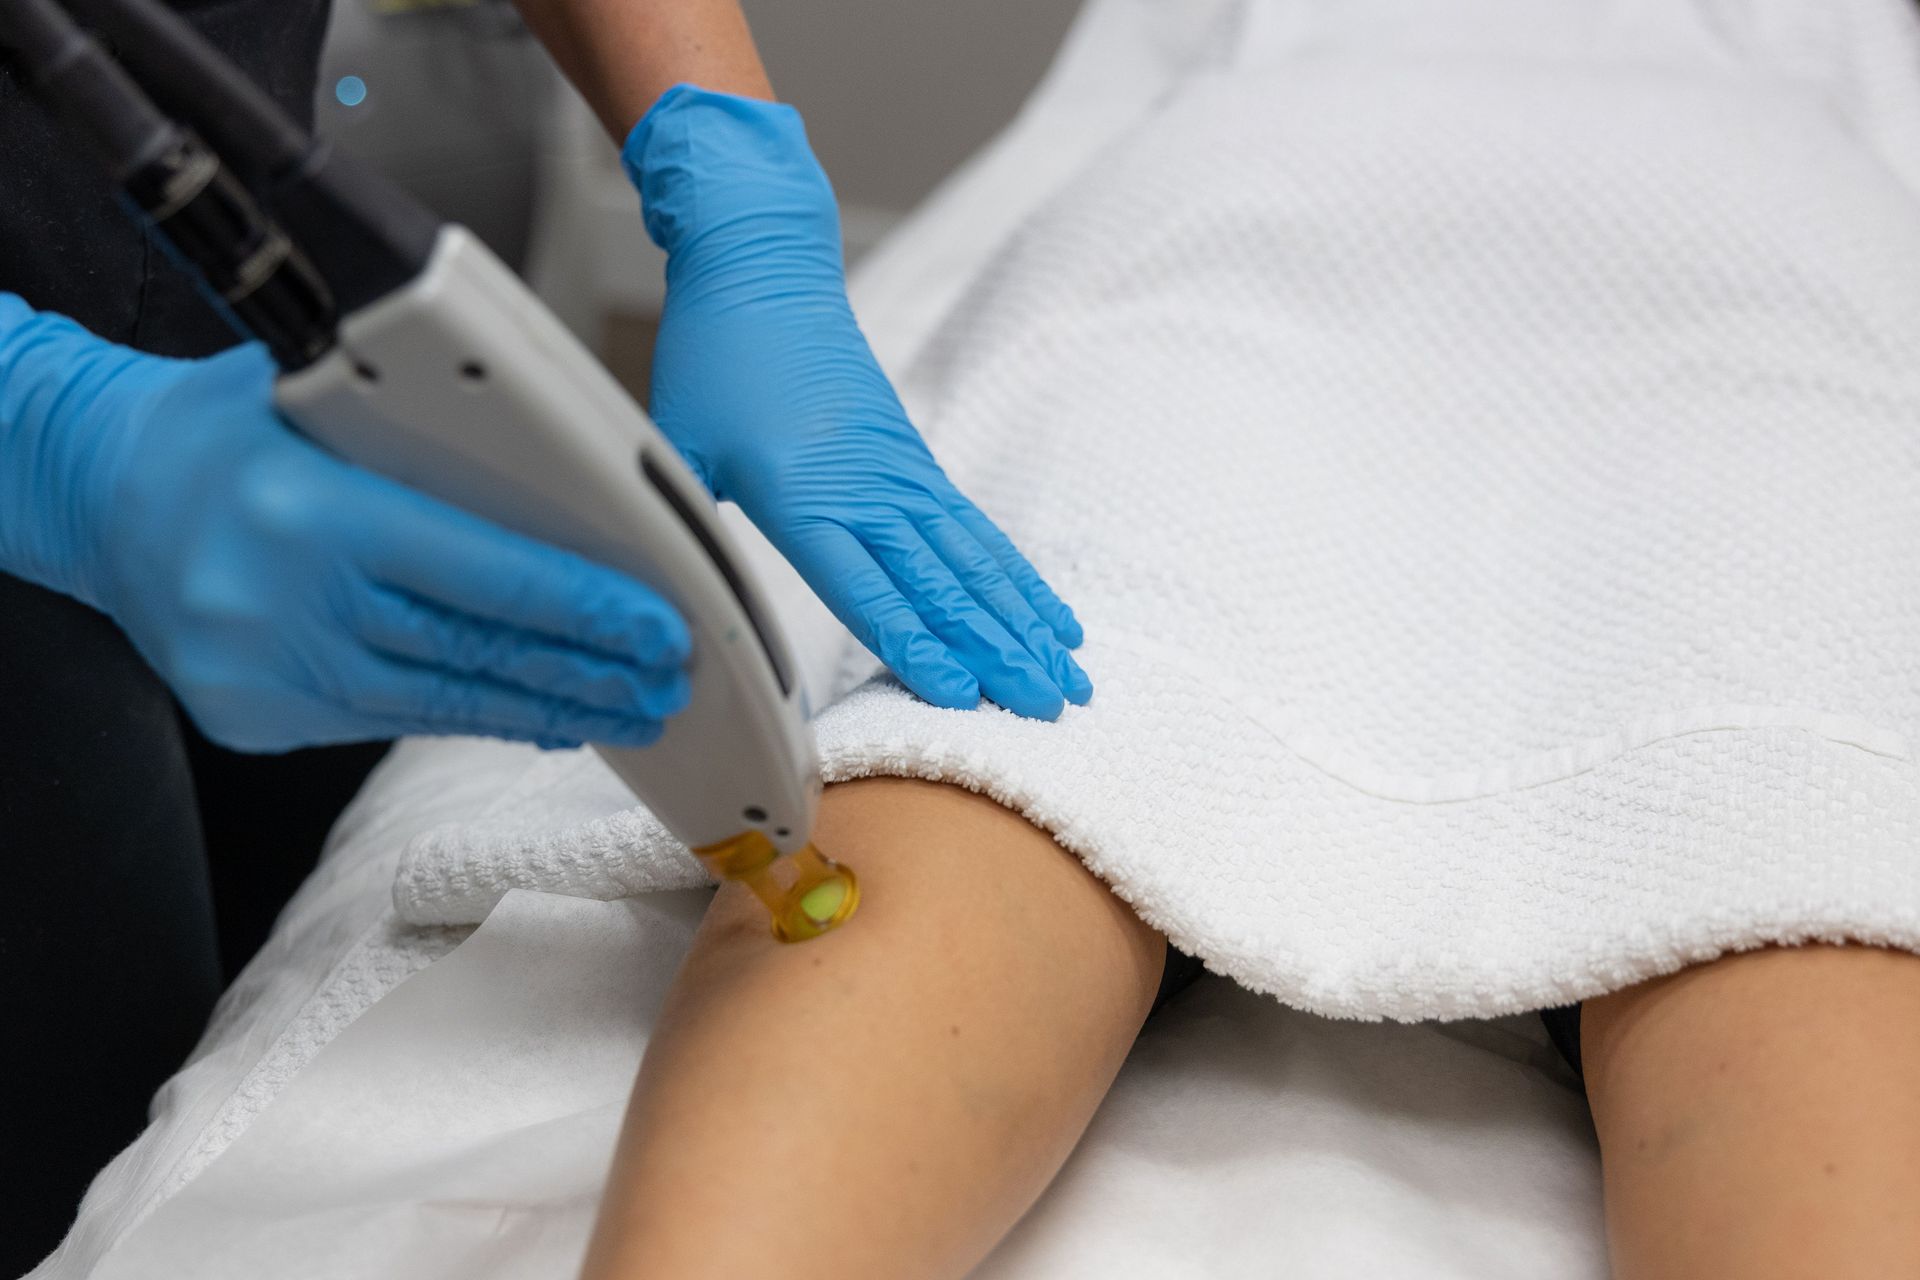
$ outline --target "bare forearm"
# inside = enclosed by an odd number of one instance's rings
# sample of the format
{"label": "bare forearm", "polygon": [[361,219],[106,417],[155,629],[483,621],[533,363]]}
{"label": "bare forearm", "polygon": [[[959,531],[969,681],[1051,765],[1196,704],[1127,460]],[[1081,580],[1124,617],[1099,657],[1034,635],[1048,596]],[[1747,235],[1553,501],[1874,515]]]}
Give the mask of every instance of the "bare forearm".
{"label": "bare forearm", "polygon": [[772,90],[737,0],[515,0],[523,16],[617,141],[623,138],[660,95],[677,83],[690,83],[715,91],[772,99]]}

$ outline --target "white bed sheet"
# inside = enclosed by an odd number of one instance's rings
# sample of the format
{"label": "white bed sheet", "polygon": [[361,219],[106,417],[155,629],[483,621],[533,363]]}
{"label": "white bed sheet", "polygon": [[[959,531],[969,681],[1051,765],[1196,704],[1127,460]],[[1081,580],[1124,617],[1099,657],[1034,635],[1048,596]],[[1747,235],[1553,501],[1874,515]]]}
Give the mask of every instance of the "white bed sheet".
{"label": "white bed sheet", "polygon": [[[693,917],[685,896],[614,905],[515,894],[478,932],[401,928],[389,898],[398,853],[420,831],[481,813],[530,762],[528,750],[492,742],[404,742],[340,822],[324,860],[222,1005],[192,1061],[157,1095],[149,1130],[97,1178],[67,1243],[32,1275],[564,1275],[581,1242],[600,1168],[579,1152],[605,1151],[660,988]],[[1583,1106],[1531,1018],[1408,1028],[1311,1019],[1209,977],[1151,1026],[1061,1180],[980,1273],[984,1276],[1518,1276],[1572,1280],[1602,1276],[1597,1165]],[[882,360],[897,368],[923,341],[1000,237],[1086,154],[1120,132],[1176,69],[1215,55],[1246,15],[1236,0],[1094,0],[1048,81],[1015,126],[946,188],[862,269],[855,297]],[[530,1025],[550,1027],[572,988],[576,1015],[617,980],[631,1015],[581,1050],[580,1069],[535,1095],[561,1111],[544,1131],[567,1139],[534,1161],[470,1055],[476,1044],[509,1045]],[[381,1144],[316,1143],[316,1125],[348,1113],[381,1120],[385,1133],[419,1130],[426,1098],[450,1123],[401,1159]],[[484,1188],[496,1217],[444,1210],[473,1204],[447,1183],[465,1151],[494,1153],[521,1177]],[[489,972],[522,976],[485,994],[473,978]],[[799,630],[820,632],[820,612],[800,607]],[[342,1213],[367,1229],[342,1232]]]}

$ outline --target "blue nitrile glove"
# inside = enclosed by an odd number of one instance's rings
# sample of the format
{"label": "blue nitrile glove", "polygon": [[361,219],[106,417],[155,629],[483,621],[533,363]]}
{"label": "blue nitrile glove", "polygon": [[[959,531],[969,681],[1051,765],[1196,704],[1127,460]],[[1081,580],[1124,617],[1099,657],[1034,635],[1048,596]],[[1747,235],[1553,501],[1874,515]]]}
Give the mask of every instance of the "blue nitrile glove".
{"label": "blue nitrile glove", "polygon": [[75,324],[0,293],[0,568],[79,598],[113,616],[211,739],[244,750],[272,750],[417,733],[472,733],[559,744],[645,745],[659,736],[662,718],[686,705],[689,638],[682,622],[662,598],[620,574],[516,535],[337,459],[288,429],[270,406],[274,367],[257,344],[205,361],[164,360],[99,340]]}
{"label": "blue nitrile glove", "polygon": [[856,323],[846,295],[837,204],[796,112],[785,106],[680,86],[668,92],[637,125],[623,148],[624,163],[641,193],[649,235],[668,253],[666,302],[655,352],[651,407],[659,424],[717,496],[737,502],[849,629],[918,695],[943,707],[974,707],[981,692],[1012,711],[1047,720],[1091,696],[1092,684],[1067,651],[1082,635],[1076,619],[1003,533],[952,485],[915,431]]}

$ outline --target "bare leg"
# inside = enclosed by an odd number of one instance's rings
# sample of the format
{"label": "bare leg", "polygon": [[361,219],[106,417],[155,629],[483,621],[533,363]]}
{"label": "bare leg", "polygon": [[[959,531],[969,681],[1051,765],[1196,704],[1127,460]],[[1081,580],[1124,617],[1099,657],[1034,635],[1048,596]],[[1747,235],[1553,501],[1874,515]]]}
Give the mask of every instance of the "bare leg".
{"label": "bare leg", "polygon": [[1045,835],[987,799],[950,787],[893,779],[838,785],[824,797],[817,843],[858,870],[864,895],[857,916],[838,932],[797,946],[775,944],[760,906],[735,885],[722,889],[670,994],[640,1074],[584,1274],[668,1280],[741,1276],[926,1278],[964,1275],[1031,1205],[1073,1148],[1124,1059],[1150,1004],[1163,965],[1164,941]]}
{"label": "bare leg", "polygon": [[1920,957],[1864,947],[1809,947],[1741,954],[1588,1003],[1582,1022],[1583,1058],[1603,1154],[1609,1235],[1617,1280],[1871,1280],[1920,1275]]}

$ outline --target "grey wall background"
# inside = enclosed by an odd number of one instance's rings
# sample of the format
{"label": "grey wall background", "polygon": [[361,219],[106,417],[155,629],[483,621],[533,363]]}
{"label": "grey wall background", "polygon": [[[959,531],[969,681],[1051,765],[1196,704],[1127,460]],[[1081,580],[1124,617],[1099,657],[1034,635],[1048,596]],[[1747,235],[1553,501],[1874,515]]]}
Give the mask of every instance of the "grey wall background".
{"label": "grey wall background", "polygon": [[[744,0],[776,89],[805,114],[815,146],[848,210],[872,222],[905,212],[1012,117],[1048,65],[1082,0]],[[320,128],[446,215],[472,227],[516,264],[527,245],[541,102],[553,82],[552,70],[503,0],[337,0],[320,82]],[[348,74],[366,81],[366,98],[350,107],[335,99],[335,85]]]}
{"label": "grey wall background", "polygon": [[898,210],[909,208],[949,171],[1005,124],[1048,66],[1081,0],[745,0],[744,6],[778,92],[801,108],[822,160],[845,202]]}

